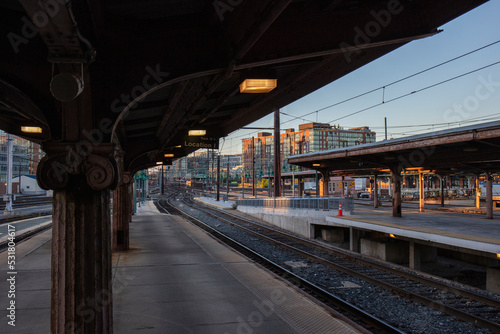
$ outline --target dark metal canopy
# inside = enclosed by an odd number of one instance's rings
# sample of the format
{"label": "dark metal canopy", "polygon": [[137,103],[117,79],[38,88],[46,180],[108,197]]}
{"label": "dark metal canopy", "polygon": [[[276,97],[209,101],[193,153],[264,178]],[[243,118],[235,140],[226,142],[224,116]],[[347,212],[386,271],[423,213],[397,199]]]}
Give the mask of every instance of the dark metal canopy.
{"label": "dark metal canopy", "polygon": [[367,175],[395,171],[427,170],[440,174],[469,173],[478,174],[496,172],[500,170],[500,122],[491,122],[482,124],[402,138],[344,148],[292,156],[288,158],[289,163],[323,171],[328,170],[331,174],[346,175]]}
{"label": "dark metal canopy", "polygon": [[[439,26],[485,2],[481,0],[362,1],[322,0],[313,1],[301,0],[226,1],[176,0],[166,1],[99,0],[77,1],[49,0],[36,1],[20,0],[5,0],[0,3],[0,50],[0,129],[38,142],[66,140],[83,136],[71,136],[65,124],[75,121],[64,110],[71,102],[60,102],[53,97],[58,94],[73,94],[69,86],[48,88],[52,79],[62,73],[81,74],[84,87],[79,87],[77,78],[72,82],[76,91],[82,88],[93,114],[74,116],[80,127],[73,130],[77,133],[85,131],[91,142],[116,142],[124,152],[124,168],[131,171],[153,165],[166,152],[173,151],[179,157],[194,151],[193,147],[179,147],[189,129],[206,129],[209,136],[220,138],[304,96],[410,41],[435,34]],[[239,83],[256,72],[275,76],[279,86],[268,94],[243,94],[239,92]],[[40,126],[44,131],[40,134],[20,133],[20,125]]]}

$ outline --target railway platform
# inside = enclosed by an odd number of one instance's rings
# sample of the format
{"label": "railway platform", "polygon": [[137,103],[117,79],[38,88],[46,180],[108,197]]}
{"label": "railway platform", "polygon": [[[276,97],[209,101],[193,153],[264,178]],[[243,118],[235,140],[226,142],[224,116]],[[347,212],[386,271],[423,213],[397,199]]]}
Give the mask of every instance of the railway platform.
{"label": "railway platform", "polygon": [[349,233],[350,249],[368,255],[384,260],[402,264],[407,263],[413,269],[420,269],[423,262],[435,262],[439,253],[486,267],[486,287],[490,292],[500,293],[500,224],[498,220],[486,219],[484,215],[477,214],[428,210],[424,212],[419,212],[418,208],[406,207],[403,217],[392,217],[391,207],[384,207],[374,208],[358,206],[355,210],[353,215],[344,217],[330,216],[326,217],[326,225],[334,228],[330,233]]}
{"label": "railway platform", "polygon": [[[486,276],[486,289],[495,293],[500,293],[500,225],[497,219],[487,219],[482,209],[470,207],[429,205],[425,212],[420,212],[418,205],[411,203],[403,203],[404,211],[402,217],[393,217],[391,206],[372,207],[360,204],[358,200],[350,215],[339,216],[336,210],[322,210],[286,209],[275,213],[272,209],[246,205],[238,206],[237,210],[269,223],[307,238],[320,239],[338,244],[342,247],[347,247],[352,251],[393,263],[407,265],[412,269],[421,270],[423,264],[437,264],[440,255],[479,266]],[[494,216],[498,217],[499,210],[494,210]]]}
{"label": "railway platform", "polygon": [[362,230],[379,232],[390,234],[394,237],[403,237],[429,243],[444,245],[462,249],[474,250],[479,252],[490,253],[495,256],[500,253],[500,224],[497,220],[485,219],[483,215],[452,212],[444,212],[436,211],[418,212],[418,209],[407,208],[403,217],[391,217],[391,208],[382,207],[376,208],[362,207],[358,206],[352,215],[342,217],[330,216],[326,218],[327,223],[336,226],[355,228]]}
{"label": "railway platform", "polygon": [[[113,253],[113,324],[115,333],[307,333],[360,333],[347,322],[332,316],[325,310],[269,273],[220,243],[179,216],[160,213],[149,200],[139,208],[130,225],[130,251]],[[46,231],[16,246],[16,293],[15,328],[7,324],[7,302],[7,293],[0,294],[0,333],[46,333],[50,332],[51,260],[51,231]],[[108,291],[101,291],[94,301],[80,307],[82,317],[91,317],[93,310],[107,303]],[[0,271],[8,273],[6,251],[0,254]],[[0,291],[9,291],[7,280],[1,280]]]}

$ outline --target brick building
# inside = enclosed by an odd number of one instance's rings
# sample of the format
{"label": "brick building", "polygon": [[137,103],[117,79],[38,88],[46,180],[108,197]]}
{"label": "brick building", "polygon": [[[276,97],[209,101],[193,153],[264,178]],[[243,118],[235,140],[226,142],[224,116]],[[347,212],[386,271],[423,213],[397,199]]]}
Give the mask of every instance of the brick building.
{"label": "brick building", "polygon": [[[324,123],[318,123],[314,122],[299,125],[298,132],[293,129],[286,129],[284,133],[280,134],[281,156],[281,171],[286,172],[296,171],[300,170],[298,166],[292,166],[286,162],[289,156],[294,155],[368,143],[376,142],[376,134],[367,127],[360,127],[347,129],[337,126]],[[260,132],[257,137],[244,139],[242,144],[242,160],[244,173],[247,178],[251,177],[252,169],[252,149],[254,149],[255,169],[256,177],[259,179],[264,175],[272,172],[274,167],[274,137],[272,133],[264,132]]]}

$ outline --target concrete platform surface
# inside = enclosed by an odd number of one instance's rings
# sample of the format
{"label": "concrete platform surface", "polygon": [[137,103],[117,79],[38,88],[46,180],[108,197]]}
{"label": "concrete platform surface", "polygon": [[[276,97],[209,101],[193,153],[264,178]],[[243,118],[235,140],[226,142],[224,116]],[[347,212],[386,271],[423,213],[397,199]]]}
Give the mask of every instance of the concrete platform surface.
{"label": "concrete platform surface", "polygon": [[199,202],[205,205],[211,206],[223,210],[232,209],[236,202],[232,201],[224,201],[220,195],[220,199],[221,200],[217,201],[213,198],[209,197],[195,197],[194,200],[195,202]]}
{"label": "concrete platform surface", "polygon": [[[131,251],[113,253],[113,279],[114,333],[201,333],[205,334],[216,333],[357,333],[354,328],[339,320],[286,284],[212,238],[199,229],[178,216],[160,213],[149,200],[142,206],[130,225]],[[51,232],[47,231],[16,246],[16,310],[15,327],[9,325],[7,315],[9,285],[6,278],[8,272],[6,252],[0,253],[0,269],[3,278],[0,284],[0,333],[50,333],[50,274]]]}
{"label": "concrete platform surface", "polygon": [[372,208],[364,206],[355,206],[354,215],[343,217],[336,217],[330,216],[325,219],[329,225],[352,227],[367,230],[378,231],[420,240],[428,241],[486,252],[500,254],[500,221],[496,219],[486,219],[483,215],[446,212],[428,211],[421,213],[417,209],[407,208],[403,210],[402,217],[392,217],[392,207],[386,207]]}

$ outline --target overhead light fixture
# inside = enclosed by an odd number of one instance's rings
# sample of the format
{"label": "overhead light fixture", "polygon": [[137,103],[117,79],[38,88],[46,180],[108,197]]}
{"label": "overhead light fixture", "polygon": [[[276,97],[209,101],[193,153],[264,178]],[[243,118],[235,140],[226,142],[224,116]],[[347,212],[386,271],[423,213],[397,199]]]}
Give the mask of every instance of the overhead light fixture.
{"label": "overhead light fixture", "polygon": [[156,165],[163,165],[163,162],[162,161],[158,161],[157,163],[156,161]]}
{"label": "overhead light fixture", "polygon": [[314,164],[313,163],[313,167],[321,167],[321,164],[316,164],[318,163]]}
{"label": "overhead light fixture", "polygon": [[182,145],[178,145],[176,146],[174,147],[176,148],[182,148]]}
{"label": "overhead light fixture", "polygon": [[475,147],[464,147],[463,150],[465,152],[475,152],[479,151],[479,148]]}
{"label": "overhead light fixture", "polygon": [[42,129],[41,127],[31,126],[21,126],[21,131],[27,133],[42,133]]}
{"label": "overhead light fixture", "polygon": [[206,135],[206,130],[189,130],[188,133],[189,136],[202,136]]}
{"label": "overhead light fixture", "polygon": [[277,79],[245,79],[240,85],[240,93],[267,93],[271,91],[277,87]]}
{"label": "overhead light fixture", "polygon": [[170,158],[174,157],[174,154],[172,153],[168,153],[164,154],[165,159],[166,158]]}
{"label": "overhead light fixture", "polygon": [[50,90],[53,96],[58,100],[64,102],[68,102],[73,100],[80,95],[84,88],[84,82],[81,75],[73,73],[59,73],[53,77],[50,83]]}

